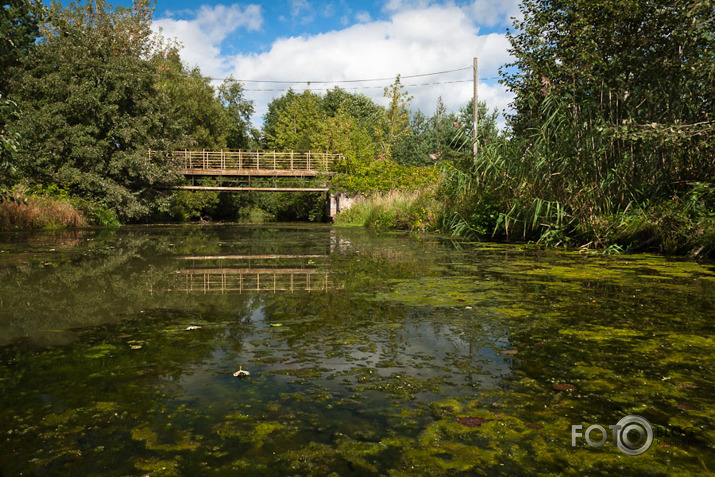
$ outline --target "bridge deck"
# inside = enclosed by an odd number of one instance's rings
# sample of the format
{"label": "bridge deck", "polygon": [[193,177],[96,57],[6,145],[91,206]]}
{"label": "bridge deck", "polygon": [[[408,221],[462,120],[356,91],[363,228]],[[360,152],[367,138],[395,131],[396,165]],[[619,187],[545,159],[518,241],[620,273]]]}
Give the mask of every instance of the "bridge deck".
{"label": "bridge deck", "polygon": [[[305,177],[329,174],[333,165],[343,159],[343,155],[311,151],[302,152],[294,151],[253,151],[224,149],[218,150],[186,150],[172,151],[171,156],[180,162],[181,172],[188,176],[254,176],[287,177]],[[153,151],[149,151],[150,157]]]}
{"label": "bridge deck", "polygon": [[326,187],[253,187],[231,186],[174,186],[173,189],[183,190],[202,191],[233,192],[243,192],[247,191],[258,192],[326,192],[330,189]]}

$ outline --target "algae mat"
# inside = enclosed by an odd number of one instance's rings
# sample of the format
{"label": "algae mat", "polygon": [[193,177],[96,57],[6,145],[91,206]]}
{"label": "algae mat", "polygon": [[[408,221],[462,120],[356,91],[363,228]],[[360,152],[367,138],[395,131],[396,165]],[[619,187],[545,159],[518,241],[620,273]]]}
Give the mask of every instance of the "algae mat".
{"label": "algae mat", "polygon": [[[515,245],[453,243],[435,238],[372,235],[364,231],[320,226],[271,225],[256,227],[151,227],[77,231],[67,234],[0,234],[0,473],[4,475],[208,475],[357,475],[700,475],[713,471],[713,431],[715,266],[648,255],[588,256]],[[647,419],[652,439],[638,456],[623,451],[646,446],[639,433],[615,436],[610,428],[631,415]]]}

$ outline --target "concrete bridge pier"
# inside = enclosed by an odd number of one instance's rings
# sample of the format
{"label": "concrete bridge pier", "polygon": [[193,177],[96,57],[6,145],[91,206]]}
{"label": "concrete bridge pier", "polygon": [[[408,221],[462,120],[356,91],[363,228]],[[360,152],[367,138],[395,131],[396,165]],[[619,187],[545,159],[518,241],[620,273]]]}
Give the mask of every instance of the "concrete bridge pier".
{"label": "concrete bridge pier", "polygon": [[328,192],[326,199],[325,216],[330,220],[334,220],[338,213],[348,209],[356,202],[358,196],[350,196],[342,192],[335,194]]}

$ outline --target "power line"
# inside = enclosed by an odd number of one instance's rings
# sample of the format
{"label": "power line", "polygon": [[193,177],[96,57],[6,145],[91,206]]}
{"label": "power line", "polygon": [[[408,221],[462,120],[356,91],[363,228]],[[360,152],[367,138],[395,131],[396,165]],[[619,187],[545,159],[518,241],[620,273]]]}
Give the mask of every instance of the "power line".
{"label": "power line", "polygon": [[[299,92],[308,91],[328,91],[332,88],[311,88],[311,84],[332,84],[337,86],[339,84],[378,81],[393,81],[394,77],[363,79],[341,80],[302,81],[274,80],[242,80],[235,79],[231,76],[224,78],[216,78],[204,76],[199,73],[199,77],[208,81],[224,81],[230,78],[239,83],[280,84],[300,86],[304,84],[308,87],[294,89]],[[192,78],[189,72],[169,70],[161,71],[148,71],[142,68],[120,67],[114,65],[82,63],[76,62],[74,66],[83,66],[89,69],[99,68],[109,70],[132,72],[143,74],[147,73],[158,76],[173,76],[187,78]],[[473,69],[469,67],[413,75],[401,76],[399,78],[420,78],[447,74]],[[455,84],[472,82],[472,79],[459,80],[404,84],[403,87],[435,86],[433,85]],[[283,92],[286,88],[243,88],[244,92]],[[386,85],[373,85],[371,86],[355,86],[341,88],[347,90],[358,90],[383,89]],[[481,78],[479,82],[483,82],[501,79],[496,76],[488,78]]]}
{"label": "power line", "polygon": [[[461,80],[436,82],[404,84],[403,87],[412,87],[427,86],[464,83],[470,83],[474,80],[468,79],[470,80]],[[285,91],[285,89],[275,88],[247,88],[242,91],[251,92],[276,92]],[[341,89],[350,90],[382,89],[385,86],[380,85],[378,86],[370,86],[348,87]],[[331,88],[303,88],[296,91],[329,91]],[[498,77],[486,78],[486,80],[498,79]]]}
{"label": "power line", "polygon": [[[330,81],[326,80],[317,81],[305,80],[257,80],[235,79],[235,81],[243,83],[261,83],[284,84],[298,84],[302,83],[309,84],[327,84],[367,82],[376,81],[389,81],[394,80],[396,76],[385,78],[359,79],[343,80],[334,80]],[[470,67],[420,74],[400,76],[401,79],[408,79],[431,76],[446,74],[463,71],[471,69],[471,65]],[[206,78],[212,81],[224,81],[229,78],[218,78],[208,77]]]}
{"label": "power line", "polygon": [[[472,78],[467,80],[460,80],[436,82],[404,84],[403,87],[412,87],[429,86],[450,84],[469,83],[473,82]],[[285,88],[246,88],[242,91],[249,92],[278,92],[285,91]],[[364,86],[346,87],[341,89],[348,90],[382,89],[386,86],[380,85],[374,86]],[[332,88],[312,88],[309,87],[301,89],[296,89],[294,90],[300,92],[307,91],[328,91]],[[492,77],[480,79],[480,82],[501,79],[498,77]],[[332,82],[323,82],[327,84]]]}

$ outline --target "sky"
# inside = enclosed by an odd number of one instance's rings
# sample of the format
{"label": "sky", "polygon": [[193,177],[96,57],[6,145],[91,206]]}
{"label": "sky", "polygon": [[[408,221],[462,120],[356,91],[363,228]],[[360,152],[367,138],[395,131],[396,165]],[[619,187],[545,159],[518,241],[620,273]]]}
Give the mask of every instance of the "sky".
{"label": "sky", "polygon": [[339,86],[352,92],[364,93],[380,104],[387,104],[382,91],[400,74],[407,91],[413,98],[409,109],[432,115],[440,97],[448,110],[457,112],[473,95],[473,58],[478,57],[479,70],[478,97],[500,111],[508,110],[512,97],[497,81],[499,67],[510,61],[506,30],[519,15],[518,0],[277,0],[271,1],[157,0],[153,29],[168,38],[176,38],[182,44],[181,57],[188,67],[198,66],[203,75],[218,79],[231,76],[244,83],[247,98],[255,101],[254,125],[261,125],[271,99],[283,94],[290,87],[297,91],[308,89],[319,92]]}

